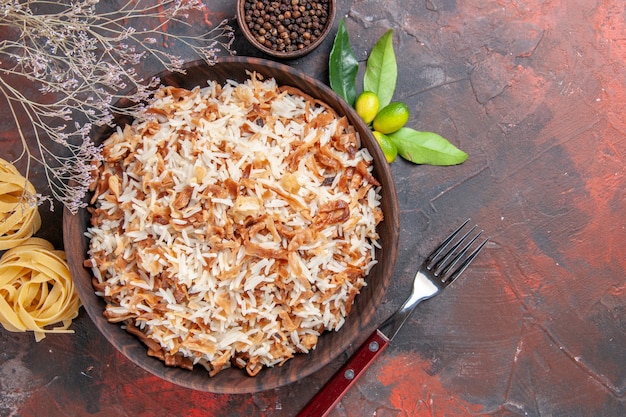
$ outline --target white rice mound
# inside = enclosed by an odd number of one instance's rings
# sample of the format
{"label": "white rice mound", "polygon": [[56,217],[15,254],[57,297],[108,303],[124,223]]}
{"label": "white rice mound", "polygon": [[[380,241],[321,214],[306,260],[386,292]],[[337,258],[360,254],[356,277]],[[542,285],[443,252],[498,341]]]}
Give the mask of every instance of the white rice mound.
{"label": "white rice mound", "polygon": [[212,375],[234,364],[254,376],[263,368],[282,364],[296,353],[311,351],[323,331],[340,329],[375,260],[378,236],[376,228],[383,216],[380,207],[380,185],[372,175],[372,158],[345,117],[339,117],[324,104],[291,87],[279,87],[275,81],[252,73],[246,82],[213,83],[191,90],[163,86],[132,125],[118,130],[105,141],[92,201],[89,258],[84,264],[93,270],[95,292],[108,302],[104,314],[110,322],[120,322],[147,345],[149,355],[161,358],[166,364],[191,369],[196,364],[203,365]]}

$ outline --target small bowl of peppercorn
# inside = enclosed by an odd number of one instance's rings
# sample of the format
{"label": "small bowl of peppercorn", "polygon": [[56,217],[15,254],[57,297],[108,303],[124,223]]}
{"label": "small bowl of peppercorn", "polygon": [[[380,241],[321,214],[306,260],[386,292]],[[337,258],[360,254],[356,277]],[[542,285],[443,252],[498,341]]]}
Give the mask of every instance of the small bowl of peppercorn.
{"label": "small bowl of peppercorn", "polygon": [[335,12],[335,0],[238,0],[237,11],[237,19],[241,30],[245,38],[254,46],[261,51],[276,58],[285,59],[297,58],[308,54],[321,44],[331,30]]}

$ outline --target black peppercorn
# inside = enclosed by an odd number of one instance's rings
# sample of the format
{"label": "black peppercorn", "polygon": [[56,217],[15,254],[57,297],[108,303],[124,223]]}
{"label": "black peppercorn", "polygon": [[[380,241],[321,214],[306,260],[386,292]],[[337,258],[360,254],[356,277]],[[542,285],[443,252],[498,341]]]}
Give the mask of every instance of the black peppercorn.
{"label": "black peppercorn", "polygon": [[321,35],[329,19],[329,0],[246,0],[243,7],[244,13],[244,20],[252,33],[252,37],[268,49],[287,52],[297,51],[315,42]]}

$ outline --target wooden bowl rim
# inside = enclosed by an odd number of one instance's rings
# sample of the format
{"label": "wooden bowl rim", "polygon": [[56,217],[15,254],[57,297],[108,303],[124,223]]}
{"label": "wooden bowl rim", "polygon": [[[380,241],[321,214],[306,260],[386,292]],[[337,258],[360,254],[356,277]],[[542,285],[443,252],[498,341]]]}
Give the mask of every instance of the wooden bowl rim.
{"label": "wooden bowl rim", "polygon": [[[89,218],[86,208],[73,215],[66,207],[63,214],[63,238],[69,267],[84,308],[98,329],[115,348],[139,367],[171,383],[200,391],[229,394],[244,394],[277,388],[292,383],[317,371],[329,363],[345,351],[356,348],[382,321],[382,317],[375,321],[375,310],[379,306],[391,280],[396,262],[400,232],[398,202],[395,184],[389,166],[369,129],[362,121],[352,107],[321,82],[289,66],[260,58],[232,56],[218,59],[216,66],[232,66],[241,67],[239,71],[246,72],[246,66],[264,70],[267,77],[276,77],[282,72],[286,78],[293,77],[302,83],[298,87],[306,86],[320,91],[318,95],[340,115],[346,115],[361,134],[362,146],[366,146],[374,158],[374,174],[384,188],[382,192],[385,218],[379,227],[387,231],[388,236],[381,236],[381,240],[387,240],[385,246],[377,251],[378,264],[374,267],[366,279],[368,284],[356,298],[353,310],[347,317],[343,328],[336,332],[326,332],[321,335],[317,348],[308,354],[298,354],[281,367],[265,368],[257,377],[248,377],[243,370],[231,367],[225,370],[210,378],[206,370],[197,368],[193,371],[167,367],[160,361],[147,355],[145,346],[134,336],[123,330],[119,324],[109,323],[103,315],[104,301],[95,295],[91,282],[92,272],[83,266],[86,255],[87,239],[85,233]],[[213,71],[204,61],[193,61],[184,66],[186,70]],[[162,80],[164,76],[184,78],[183,74],[164,71],[158,75]],[[342,338],[341,332],[354,333],[352,339]],[[360,303],[366,291],[371,291],[376,290]],[[366,321],[362,323],[362,318],[358,313],[364,313]],[[381,281],[372,284],[374,277]],[[303,365],[302,369],[292,367]],[[204,378],[198,378],[200,372]],[[89,202],[89,195],[84,199]]]}
{"label": "wooden bowl rim", "polygon": [[256,48],[266,54],[276,58],[287,59],[295,59],[307,55],[318,47],[326,38],[332,29],[335,17],[335,6],[336,0],[329,0],[329,10],[328,19],[322,32],[315,42],[302,49],[290,52],[282,52],[274,50],[263,45],[257,41],[245,22],[245,12],[244,8],[246,0],[237,0],[237,21],[240,29],[246,40]]}

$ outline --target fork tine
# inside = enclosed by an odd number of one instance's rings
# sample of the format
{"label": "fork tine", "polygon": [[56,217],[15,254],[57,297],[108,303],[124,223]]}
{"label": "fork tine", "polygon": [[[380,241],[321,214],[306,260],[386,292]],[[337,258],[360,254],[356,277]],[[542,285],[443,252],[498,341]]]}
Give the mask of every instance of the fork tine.
{"label": "fork tine", "polygon": [[[474,237],[468,240],[469,236],[473,234],[478,226],[474,226],[461,237],[457,237],[470,220],[468,217],[450,236],[448,236],[443,242],[427,259],[425,263],[426,267],[432,272],[434,276],[439,277],[438,280],[442,285],[446,286],[453,282],[469,265],[475,258],[489,240],[489,238],[485,239],[480,245],[463,260],[471,247],[481,235],[483,231],[479,231]],[[462,260],[464,261],[455,269],[456,265]],[[455,242],[449,249],[448,247],[453,241]]]}
{"label": "fork tine", "polygon": [[461,274],[470,264],[479,253],[485,245],[486,245],[490,238],[488,236],[462,263],[446,280],[446,284],[450,284],[457,278],[461,275]]}
{"label": "fork tine", "polygon": [[[446,278],[449,272],[453,270],[456,265],[465,255],[468,251],[471,246],[481,235],[484,232],[481,230],[471,239],[464,245],[462,249],[452,254],[453,250],[450,251],[450,253],[446,259],[446,263],[442,263],[435,272],[435,275],[441,275],[443,283],[450,280],[452,274]],[[455,248],[458,248],[465,240],[476,228],[475,226],[458,242]],[[453,259],[448,259],[452,256],[453,255]]]}
{"label": "fork tine", "polygon": [[[449,270],[453,264],[457,262],[460,256],[462,256],[469,246],[478,236],[474,237],[461,251],[457,252],[457,250],[474,230],[478,227],[474,225],[470,230],[463,235],[446,253],[441,260],[437,261],[433,267],[434,271],[433,272],[435,276],[439,276],[443,272]],[[481,231],[478,235],[480,235]]]}
{"label": "fork tine", "polygon": [[428,265],[429,269],[433,267],[432,263],[445,251],[447,247],[456,237],[470,220],[469,217],[453,232],[442,242],[438,248],[431,253],[425,261],[425,264]]}

